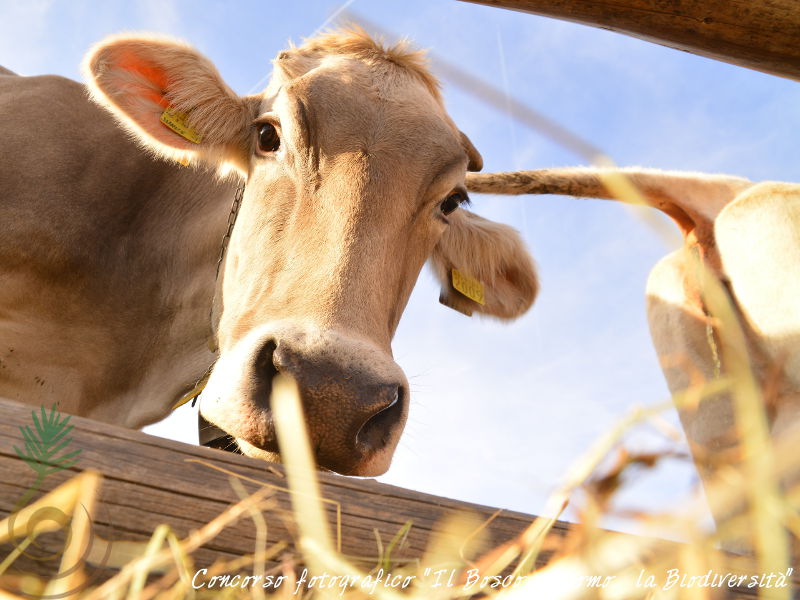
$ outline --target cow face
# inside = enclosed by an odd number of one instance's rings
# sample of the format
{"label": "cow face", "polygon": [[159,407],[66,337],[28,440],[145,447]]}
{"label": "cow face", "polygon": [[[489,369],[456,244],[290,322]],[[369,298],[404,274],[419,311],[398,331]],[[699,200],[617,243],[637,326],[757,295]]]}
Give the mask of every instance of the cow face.
{"label": "cow face", "polygon": [[401,47],[385,49],[360,31],[325,35],[278,55],[271,83],[263,94],[239,98],[222,81],[211,64],[185,45],[161,39],[113,38],[96,47],[85,62],[94,96],[149,147],[164,156],[230,165],[246,180],[246,190],[226,255],[220,292],[217,296],[219,358],[203,397],[202,415],[234,437],[245,454],[274,459],[278,450],[270,407],[271,383],[277,373],[289,373],[298,383],[318,465],[345,474],[378,475],[387,469],[408,413],[409,395],[405,376],[392,358],[390,342],[424,261],[431,259],[438,275],[447,281],[452,267],[468,273],[486,284],[484,305],[456,296],[449,301],[506,320],[522,314],[533,302],[537,288],[533,264],[516,232],[468,213],[460,206],[466,202],[465,171],[480,168],[480,155],[446,115],[435,80],[425,68],[421,55]]}

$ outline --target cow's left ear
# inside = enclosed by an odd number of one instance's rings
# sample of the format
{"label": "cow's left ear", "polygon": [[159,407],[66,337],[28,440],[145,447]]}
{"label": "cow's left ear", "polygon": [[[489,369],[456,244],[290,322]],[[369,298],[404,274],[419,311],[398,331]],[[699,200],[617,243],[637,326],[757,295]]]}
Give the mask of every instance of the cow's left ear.
{"label": "cow's left ear", "polygon": [[183,162],[186,158],[193,157],[217,164],[226,162],[246,171],[249,154],[251,123],[258,108],[258,97],[239,97],[225,84],[213,64],[191,47],[181,42],[167,38],[137,35],[112,36],[97,44],[85,57],[83,68],[93,99],[112,112],[119,122],[130,131],[147,147],[160,155]]}
{"label": "cow's left ear", "polygon": [[[466,314],[477,312],[503,319],[514,319],[525,313],[533,303],[538,291],[538,281],[534,262],[518,232],[509,226],[490,221],[460,208],[448,217],[450,224],[432,253],[431,260],[434,270],[442,285],[442,302]],[[453,285],[453,269],[457,270],[457,285],[475,288],[477,293],[468,292],[474,299],[455,289]],[[480,286],[469,280],[476,279]]]}

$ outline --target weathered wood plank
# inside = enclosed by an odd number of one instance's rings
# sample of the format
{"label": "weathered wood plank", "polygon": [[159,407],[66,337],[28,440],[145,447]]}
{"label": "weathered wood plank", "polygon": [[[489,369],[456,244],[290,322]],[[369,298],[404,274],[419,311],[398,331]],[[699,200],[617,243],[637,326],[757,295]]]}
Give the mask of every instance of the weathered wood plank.
{"label": "weathered wood plank", "polygon": [[[297,538],[290,510],[290,500],[282,467],[222,451],[179,443],[73,416],[72,447],[83,449],[78,465],[47,477],[40,491],[51,491],[83,469],[94,469],[104,476],[94,523],[94,535],[107,540],[146,541],[159,524],[168,524],[181,539],[203,526],[240,499],[229,480],[236,477],[250,494],[265,485],[274,487],[274,506],[264,512],[268,526],[267,547],[280,541],[291,543]],[[361,559],[371,566],[378,562],[378,535],[385,547],[407,522],[412,524],[404,543],[392,552],[394,562],[421,559],[444,516],[467,511],[484,522],[497,513],[496,509],[428,495],[371,481],[319,473],[323,497],[332,501],[325,509],[335,537],[338,513],[341,519],[341,547],[344,554]],[[35,479],[33,471],[15,454],[13,447],[25,444],[19,427],[31,424],[31,408],[0,398],[0,520],[14,510]],[[216,561],[229,561],[254,552],[257,543],[254,524],[246,518],[232,524],[193,554],[194,569],[208,568]],[[517,536],[533,521],[531,516],[504,510],[486,528],[488,540],[482,550],[493,548]],[[552,549],[562,546],[570,525],[559,521],[551,531],[538,564],[544,564],[552,555]],[[38,575],[53,575],[59,561],[21,560],[14,565]],[[39,551],[58,553],[60,538],[47,534]],[[114,574],[111,569],[96,569],[92,572],[98,582]],[[746,590],[732,593],[731,598],[752,598]],[[6,555],[12,548],[0,544],[0,558]],[[268,567],[277,567],[278,562],[268,562]]]}
{"label": "weathered wood plank", "polygon": [[795,0],[594,0],[590,2],[582,0],[461,0],[468,2],[506,8],[608,29],[659,44],[760,71],[800,81],[800,2]]}
{"label": "weathered wood plank", "polygon": [[[290,504],[282,468],[243,456],[156,438],[142,433],[84,419],[72,417],[74,446],[83,450],[76,467],[47,477],[42,492],[51,490],[83,469],[95,469],[104,475],[100,496],[101,503],[95,521],[97,534],[108,539],[145,540],[160,523],[168,523],[180,538],[201,527],[240,499],[230,484],[230,473],[234,474],[251,494],[262,485],[275,486],[275,508],[267,514],[269,531],[268,544],[282,540],[291,542],[294,538],[290,516]],[[491,517],[495,509],[439,498],[367,480],[352,479],[320,472],[320,482],[324,497],[336,501],[341,510],[342,550],[346,555],[378,558],[377,534],[385,546],[407,522],[413,523],[404,544],[392,554],[397,560],[421,558],[438,523],[445,515],[468,510],[482,520]],[[33,472],[13,451],[13,445],[21,447],[24,442],[19,427],[31,424],[30,408],[0,398],[0,440],[0,519],[8,514],[35,478]],[[252,522],[244,519],[227,528],[194,557],[197,568],[208,566],[220,556],[230,558],[254,552],[256,539]],[[496,545],[515,537],[531,522],[532,517],[507,511],[492,521],[488,528],[490,544]],[[335,533],[336,511],[333,504],[327,504],[327,514]],[[569,526],[559,523],[551,534],[556,538],[565,534]],[[39,564],[33,572],[48,573],[48,566]]]}

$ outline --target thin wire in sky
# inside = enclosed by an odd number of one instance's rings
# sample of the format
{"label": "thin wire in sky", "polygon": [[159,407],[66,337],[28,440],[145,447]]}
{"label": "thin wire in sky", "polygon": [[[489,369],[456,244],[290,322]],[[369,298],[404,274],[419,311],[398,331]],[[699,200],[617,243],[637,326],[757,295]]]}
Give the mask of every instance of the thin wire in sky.
{"label": "thin wire in sky", "polygon": [[[524,167],[522,163],[517,140],[517,131],[511,110],[511,94],[502,31],[496,23],[496,33],[499,57],[501,77],[503,88],[506,98],[506,110],[512,153],[512,158],[515,170],[522,170]],[[527,233],[528,228],[526,202],[519,203],[521,211],[522,219],[522,229]]]}
{"label": "thin wire in sky", "polygon": [[[309,37],[314,37],[323,30],[351,5],[356,1],[354,0],[347,0],[330,14],[322,24],[315,29]],[[259,91],[267,82],[271,75],[271,71],[260,79],[246,92],[248,95]]]}
{"label": "thin wire in sky", "polygon": [[343,4],[328,17],[318,28],[314,30],[310,37],[312,37],[318,34],[332,22],[343,12],[352,4],[356,1],[354,0],[346,0]]}
{"label": "thin wire in sky", "polygon": [[[459,66],[428,50],[427,55],[434,71],[453,84],[482,102],[509,116],[519,123],[536,131],[595,166],[611,167],[615,166],[611,158],[596,146],[579,135],[518,99],[510,95],[508,90],[502,91],[489,82],[463,69]],[[674,232],[655,211],[643,210],[644,202],[635,189],[628,186],[630,197],[636,199],[629,205],[637,217],[647,223],[649,227],[659,235],[667,247],[674,248],[678,242]],[[397,39],[397,37],[379,26],[348,10],[347,15],[350,20],[388,39]],[[627,181],[622,177],[623,184]]]}
{"label": "thin wire in sky", "polygon": [[[427,55],[433,70],[454,85],[503,113],[507,113],[518,122],[540,133],[593,164],[608,164],[610,160],[601,150],[566,128],[517,99],[498,89],[490,83],[470,73],[453,63],[428,50]],[[388,39],[398,39],[396,36],[376,24],[353,12],[347,11],[347,17],[350,21],[361,24],[366,29],[379,34]]]}
{"label": "thin wire in sky", "polygon": [[506,99],[506,109],[512,152],[513,164],[518,171],[524,167],[520,164],[520,159],[517,142],[516,129],[511,111],[511,97],[509,81],[502,34],[500,27],[496,25],[496,34],[499,57],[501,78]]}

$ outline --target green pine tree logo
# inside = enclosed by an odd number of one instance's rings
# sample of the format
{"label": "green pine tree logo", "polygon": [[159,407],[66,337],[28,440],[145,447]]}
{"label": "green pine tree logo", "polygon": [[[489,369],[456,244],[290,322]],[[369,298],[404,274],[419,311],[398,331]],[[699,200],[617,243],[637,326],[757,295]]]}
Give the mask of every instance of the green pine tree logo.
{"label": "green pine tree logo", "polygon": [[19,457],[36,472],[38,477],[32,489],[38,490],[46,476],[71,467],[77,462],[81,449],[68,451],[68,447],[74,438],[68,436],[73,428],[69,423],[70,416],[63,417],[58,413],[54,404],[49,414],[42,405],[39,416],[36,410],[32,411],[33,428],[28,425],[19,427],[25,443],[23,448],[13,447]]}

